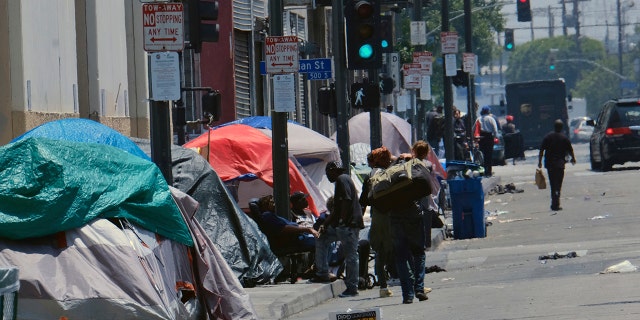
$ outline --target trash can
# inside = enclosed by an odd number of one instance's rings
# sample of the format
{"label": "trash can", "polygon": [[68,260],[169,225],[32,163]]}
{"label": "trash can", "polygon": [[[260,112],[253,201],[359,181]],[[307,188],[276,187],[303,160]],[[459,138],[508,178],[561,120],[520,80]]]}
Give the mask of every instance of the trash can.
{"label": "trash can", "polygon": [[455,179],[447,180],[451,199],[452,207],[453,235],[455,239],[483,238],[486,237],[486,229],[484,213],[484,193],[482,187],[481,178],[469,178],[461,179],[457,178]]}
{"label": "trash can", "polygon": [[0,267],[0,319],[4,320],[11,319],[16,319],[17,315],[18,291],[20,286],[19,279],[19,272],[17,267]]}

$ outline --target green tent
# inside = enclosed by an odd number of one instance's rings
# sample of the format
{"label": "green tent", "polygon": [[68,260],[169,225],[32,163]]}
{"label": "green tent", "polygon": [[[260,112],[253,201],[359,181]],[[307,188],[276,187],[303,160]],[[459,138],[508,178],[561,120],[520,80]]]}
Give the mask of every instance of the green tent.
{"label": "green tent", "polygon": [[102,144],[37,138],[28,138],[0,147],[0,237],[19,239],[43,236],[80,227],[95,219],[102,218],[124,218],[149,230],[192,247],[193,242],[189,231],[158,167],[153,163],[114,147]]}

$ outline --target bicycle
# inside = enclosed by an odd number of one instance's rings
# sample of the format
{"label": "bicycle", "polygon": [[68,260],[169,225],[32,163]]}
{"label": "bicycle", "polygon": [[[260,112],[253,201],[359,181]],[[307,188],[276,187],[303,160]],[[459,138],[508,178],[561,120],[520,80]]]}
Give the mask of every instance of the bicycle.
{"label": "bicycle", "polygon": [[475,141],[469,141],[465,135],[455,135],[454,140],[457,148],[462,149],[456,152],[463,153],[458,155],[464,158],[464,161],[471,162],[481,166],[483,166],[484,162],[484,157],[482,152],[479,148],[479,144]]}

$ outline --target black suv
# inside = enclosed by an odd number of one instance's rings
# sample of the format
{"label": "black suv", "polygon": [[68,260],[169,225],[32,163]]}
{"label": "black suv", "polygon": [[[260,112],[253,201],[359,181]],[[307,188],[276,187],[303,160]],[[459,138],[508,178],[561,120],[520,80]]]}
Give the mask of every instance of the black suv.
{"label": "black suv", "polygon": [[599,114],[596,121],[589,120],[587,125],[594,125],[594,130],[590,140],[590,155],[591,169],[605,171],[611,170],[613,164],[621,164],[631,161],[640,161],[640,98],[611,100],[605,103],[603,108]]}

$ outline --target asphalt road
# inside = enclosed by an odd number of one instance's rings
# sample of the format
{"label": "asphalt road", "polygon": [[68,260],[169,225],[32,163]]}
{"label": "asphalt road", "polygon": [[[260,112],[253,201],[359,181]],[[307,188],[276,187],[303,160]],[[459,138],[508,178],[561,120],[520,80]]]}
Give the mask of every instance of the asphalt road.
{"label": "asphalt road", "polygon": [[[588,161],[588,144],[575,144],[578,162],[575,166],[567,165],[561,201],[564,211],[550,212],[549,190],[538,190],[533,182],[537,159],[537,150],[526,151],[527,160],[494,168],[494,173],[500,177],[502,186],[513,182],[523,193],[489,194],[485,195],[485,210],[491,213],[488,218],[491,224],[487,229],[487,237],[463,240],[446,239],[436,250],[427,253],[427,266],[437,266],[447,271],[427,274],[424,285],[433,288],[428,301],[402,305],[399,285],[391,287],[395,295],[389,298],[379,298],[377,289],[361,291],[360,295],[354,298],[334,299],[295,315],[289,319],[327,319],[330,312],[379,308],[384,319],[640,319],[640,272],[603,273],[607,268],[628,260],[631,266],[640,266],[640,197],[638,190],[638,163],[614,167],[612,171],[604,173],[591,171]],[[561,256],[576,251],[577,258],[539,259],[557,253]]]}

